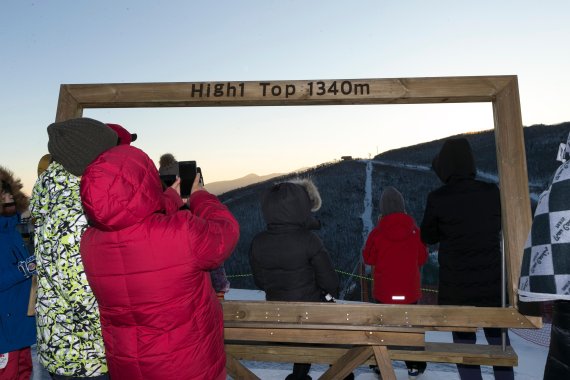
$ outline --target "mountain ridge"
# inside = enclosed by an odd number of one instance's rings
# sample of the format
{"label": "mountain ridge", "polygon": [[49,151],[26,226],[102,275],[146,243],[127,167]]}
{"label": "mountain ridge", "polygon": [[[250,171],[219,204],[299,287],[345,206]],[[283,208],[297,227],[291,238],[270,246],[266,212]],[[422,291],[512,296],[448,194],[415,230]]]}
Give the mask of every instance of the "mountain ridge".
{"label": "mountain ridge", "polygon": [[250,173],[242,177],[230,180],[219,181],[208,183],[204,186],[211,194],[219,195],[228,191],[254,184],[260,182],[268,180],[283,175],[283,173],[273,173],[265,175],[258,175],[254,173]]}

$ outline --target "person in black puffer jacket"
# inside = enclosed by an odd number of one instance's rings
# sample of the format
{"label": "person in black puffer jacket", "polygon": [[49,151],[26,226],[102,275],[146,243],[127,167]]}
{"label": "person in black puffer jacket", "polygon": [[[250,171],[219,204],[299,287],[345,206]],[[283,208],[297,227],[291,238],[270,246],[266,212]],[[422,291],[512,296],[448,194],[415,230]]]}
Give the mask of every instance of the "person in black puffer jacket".
{"label": "person in black puffer jacket", "polygon": [[[501,306],[501,208],[499,188],[494,184],[476,180],[476,167],[469,142],[464,138],[453,138],[445,141],[439,153],[432,162],[432,167],[444,185],[429,193],[423,220],[421,224],[421,237],[425,244],[439,244],[438,260],[439,264],[439,278],[438,301],[439,305],[453,305],[497,307]],[[459,375],[462,380],[481,378],[480,367],[458,364]],[[469,332],[453,332],[453,340],[457,343],[475,343],[477,334]],[[488,343],[495,345],[501,344],[501,330],[496,328],[484,328]],[[494,367],[495,379],[514,379],[512,367]]]}
{"label": "person in black puffer jacket", "polygon": [[[334,297],[338,295],[339,280],[328,253],[319,237],[310,230],[320,228],[319,222],[312,216],[312,212],[317,211],[321,205],[321,198],[315,185],[308,178],[275,184],[262,194],[262,212],[268,228],[254,237],[251,244],[249,258],[256,286],[266,292],[266,301],[280,301],[317,302],[324,301],[323,296],[329,294]],[[294,363],[293,373],[287,376],[286,380],[308,380],[312,378],[308,375],[312,364]]]}

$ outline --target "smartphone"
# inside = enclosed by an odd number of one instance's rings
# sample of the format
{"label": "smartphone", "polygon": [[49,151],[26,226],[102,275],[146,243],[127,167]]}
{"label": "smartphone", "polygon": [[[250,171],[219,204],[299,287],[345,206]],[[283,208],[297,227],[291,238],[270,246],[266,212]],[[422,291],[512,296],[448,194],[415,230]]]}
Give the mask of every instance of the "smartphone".
{"label": "smartphone", "polygon": [[176,175],[161,175],[160,177],[161,181],[165,184],[166,187],[170,187],[176,180]]}
{"label": "smartphone", "polygon": [[200,175],[200,183],[203,187],[204,186],[204,182],[203,175],[202,171],[200,167],[197,167],[197,173],[201,174]]}
{"label": "smartphone", "polygon": [[192,186],[197,172],[197,168],[196,161],[179,161],[178,166],[179,166],[180,188],[180,194],[182,198],[188,198],[190,195]]}

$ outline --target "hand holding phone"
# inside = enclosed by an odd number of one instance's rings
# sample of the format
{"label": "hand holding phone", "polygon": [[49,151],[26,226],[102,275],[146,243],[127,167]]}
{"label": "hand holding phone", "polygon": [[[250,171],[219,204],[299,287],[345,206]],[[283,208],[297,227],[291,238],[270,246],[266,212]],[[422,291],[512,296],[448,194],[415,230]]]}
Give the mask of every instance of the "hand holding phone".
{"label": "hand holding phone", "polygon": [[203,186],[202,181],[201,174],[199,171],[196,176],[191,190],[191,194],[197,191],[202,190],[203,190]]}
{"label": "hand holding phone", "polygon": [[204,186],[204,179],[202,171],[200,167],[197,167],[197,172],[200,176],[200,181],[199,181],[202,186]]}

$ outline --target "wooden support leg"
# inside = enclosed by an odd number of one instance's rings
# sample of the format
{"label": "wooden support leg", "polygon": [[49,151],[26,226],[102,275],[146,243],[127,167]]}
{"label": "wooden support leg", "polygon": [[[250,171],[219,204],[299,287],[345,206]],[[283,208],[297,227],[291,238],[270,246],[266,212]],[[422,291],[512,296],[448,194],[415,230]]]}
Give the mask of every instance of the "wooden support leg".
{"label": "wooden support leg", "polygon": [[356,368],[367,360],[373,354],[369,346],[359,346],[349,350],[334,363],[319,379],[322,380],[342,380]]}
{"label": "wooden support leg", "polygon": [[382,380],[396,380],[396,377],[386,346],[374,346],[373,349],[376,360],[382,376]]}
{"label": "wooden support leg", "polygon": [[226,354],[226,368],[229,375],[235,380],[261,380],[254,373],[247,368],[238,360],[231,355]]}

